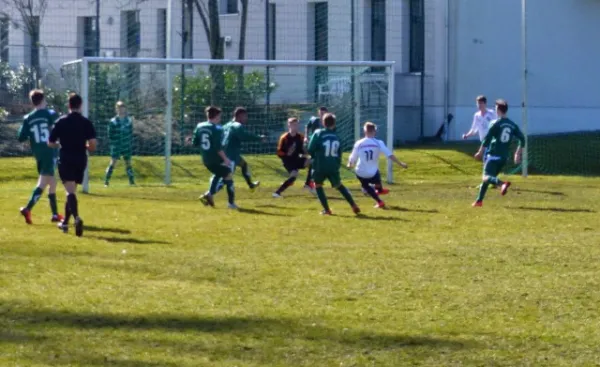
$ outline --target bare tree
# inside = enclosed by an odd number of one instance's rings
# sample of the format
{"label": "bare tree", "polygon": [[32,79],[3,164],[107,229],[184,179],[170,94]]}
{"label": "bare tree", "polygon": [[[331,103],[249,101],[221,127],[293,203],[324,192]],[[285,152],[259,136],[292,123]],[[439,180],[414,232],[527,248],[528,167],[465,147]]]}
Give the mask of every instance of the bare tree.
{"label": "bare tree", "polygon": [[[247,24],[248,12],[249,0],[241,0],[241,19],[239,40],[238,59],[243,60],[245,59],[246,41]],[[244,87],[244,67],[240,66],[238,70],[237,81],[237,87],[238,93],[242,91]]]}
{"label": "bare tree", "polygon": [[[211,55],[211,59],[224,59],[224,39],[221,35],[219,16],[218,0],[195,0],[195,4],[205,31]],[[211,89],[211,99],[213,104],[218,105],[222,103],[225,89],[224,68],[220,65],[211,65],[209,68],[212,82]]]}
{"label": "bare tree", "polygon": [[0,0],[0,4],[5,5],[4,9],[14,9],[21,19],[15,19],[14,14],[9,14],[4,11],[0,11],[0,15],[9,18],[15,24],[24,29],[30,39],[31,67],[34,71],[36,80],[40,79],[39,48],[40,50],[40,27],[46,11],[49,0]]}

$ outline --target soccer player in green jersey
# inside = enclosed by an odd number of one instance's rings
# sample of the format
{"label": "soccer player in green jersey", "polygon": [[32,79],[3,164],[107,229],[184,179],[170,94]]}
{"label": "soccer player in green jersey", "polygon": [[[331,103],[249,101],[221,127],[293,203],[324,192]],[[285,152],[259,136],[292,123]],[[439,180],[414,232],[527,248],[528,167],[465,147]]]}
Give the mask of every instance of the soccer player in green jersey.
{"label": "soccer player in green jersey", "polygon": [[[479,193],[472,207],[481,207],[489,184],[501,186],[501,194],[505,196],[511,184],[509,181],[504,182],[497,178],[501,172],[503,167],[508,159],[511,141],[515,138],[519,140],[519,145],[514,155],[514,160],[516,164],[520,163],[522,155],[522,149],[525,145],[525,138],[519,127],[511,120],[506,116],[508,109],[508,105],[506,101],[500,99],[496,101],[496,111],[498,118],[491,126],[479,150],[474,157],[478,159],[485,159],[483,178]],[[483,155],[487,148],[487,153],[484,158]]]}
{"label": "soccer player in green jersey", "polygon": [[42,195],[45,188],[49,186],[48,197],[52,214],[51,222],[60,222],[63,218],[58,212],[57,206],[56,193],[57,182],[54,175],[56,164],[57,154],[57,150],[52,148],[48,147],[48,139],[53,126],[59,115],[54,111],[47,108],[45,99],[44,92],[36,89],[31,91],[29,95],[31,103],[34,107],[33,111],[25,116],[23,123],[18,132],[18,140],[21,142],[29,141],[32,152],[36,160],[39,177],[38,182],[26,206],[20,209],[20,212],[23,216],[27,224],[32,224],[31,211]]}
{"label": "soccer player in green jersey", "polygon": [[[328,109],[326,107],[322,106],[317,109],[317,116],[312,116],[307,123],[305,127],[304,141],[307,145],[312,136],[317,130],[322,128],[322,122],[324,115],[328,113]],[[310,164],[307,169],[307,175],[305,183],[304,188],[314,194],[315,185],[312,179],[313,168]]]}
{"label": "soccer player in green jersey", "polygon": [[126,165],[126,171],[130,185],[135,185],[134,172],[131,164],[133,132],[133,120],[128,116],[126,106],[124,102],[118,101],[115,107],[117,115],[110,120],[108,127],[108,136],[110,148],[111,160],[109,165],[106,170],[105,177],[105,187],[108,187],[114,168],[122,156]]}
{"label": "soccer player in green jersey", "polygon": [[328,113],[323,116],[323,124],[325,128],[317,130],[311,138],[308,147],[308,151],[313,160],[312,164],[314,169],[313,178],[315,184],[317,196],[323,207],[322,215],[332,215],[323,187],[324,180],[329,180],[333,187],[337,189],[351,206],[354,213],[359,214],[360,210],[354,201],[352,196],[346,187],[342,184],[340,176],[341,156],[341,144],[339,138],[335,132],[336,122],[336,117],[332,114]]}
{"label": "soccer player in green jersey", "polygon": [[231,161],[226,155],[223,149],[223,129],[220,125],[222,112],[218,107],[209,106],[205,110],[208,121],[198,124],[194,131],[191,144],[200,147],[203,161],[206,168],[213,174],[210,179],[209,189],[200,199],[204,204],[214,207],[214,196],[217,192],[219,181],[223,180],[227,190],[229,206],[230,209],[238,209],[235,203],[235,194],[231,168]]}
{"label": "soccer player in green jersey", "polygon": [[[241,172],[249,188],[252,190],[260,185],[259,181],[253,182],[251,176],[248,164],[241,155],[241,146],[243,142],[248,141],[256,142],[265,140],[264,136],[256,135],[247,131],[245,127],[248,120],[248,114],[246,109],[242,107],[237,107],[234,111],[233,121],[226,123],[223,127],[224,134],[223,143],[226,156],[233,162],[232,171],[235,171],[235,167],[239,166],[241,168]],[[219,186],[219,191],[223,186],[223,182]]]}

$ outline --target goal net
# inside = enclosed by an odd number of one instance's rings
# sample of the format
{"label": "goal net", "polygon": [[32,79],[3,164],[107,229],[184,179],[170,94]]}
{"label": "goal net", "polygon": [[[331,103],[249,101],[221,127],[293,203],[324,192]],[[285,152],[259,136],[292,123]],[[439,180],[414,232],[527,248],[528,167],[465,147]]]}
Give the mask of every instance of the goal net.
{"label": "goal net", "polygon": [[[392,147],[394,142],[393,125],[393,103],[394,99],[393,63],[387,62],[281,61],[249,61],[174,59],[86,58],[63,64],[61,72],[66,88],[81,94],[84,100],[83,112],[94,122],[98,137],[98,147],[84,190],[89,191],[89,182],[102,184],[101,168],[92,166],[100,164],[99,158],[105,155],[107,163],[110,156],[108,129],[111,118],[115,116],[115,103],[123,100],[133,121],[133,164],[140,182],[145,184],[160,183],[168,184],[184,180],[189,169],[185,164],[192,154],[199,163],[197,149],[186,144],[186,140],[199,122],[205,121],[204,108],[213,103],[223,110],[223,124],[231,119],[234,108],[241,106],[248,110],[247,130],[252,133],[266,136],[266,142],[245,142],[242,152],[249,161],[271,168],[273,175],[282,175],[278,159],[274,155],[279,137],[287,130],[287,117],[299,117],[303,131],[305,125],[317,112],[318,107],[324,106],[337,117],[337,132],[341,139],[344,151],[348,152],[356,139],[362,136],[362,124],[366,121],[374,122],[378,127],[378,137]],[[392,181],[391,164],[387,164],[387,180]],[[115,179],[126,182],[126,178],[116,172]]]}

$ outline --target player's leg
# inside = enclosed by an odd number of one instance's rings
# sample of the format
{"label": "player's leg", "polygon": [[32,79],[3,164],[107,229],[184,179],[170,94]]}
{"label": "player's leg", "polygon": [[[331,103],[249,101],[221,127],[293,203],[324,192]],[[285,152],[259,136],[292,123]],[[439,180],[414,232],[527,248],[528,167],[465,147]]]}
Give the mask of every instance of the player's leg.
{"label": "player's leg", "polygon": [[480,187],[478,195],[475,202],[472,206],[481,206],[484,199],[487,191],[489,187],[490,183],[489,178],[497,175],[498,170],[497,165],[498,165],[498,161],[490,159],[487,159],[484,167],[484,171],[482,179],[482,183]]}
{"label": "player's leg", "polygon": [[104,184],[105,182],[105,187],[108,187],[115,167],[120,157],[120,153],[116,151],[116,148],[111,147],[111,159],[109,164],[105,172],[105,177]]}
{"label": "player's leg", "polygon": [[123,156],[126,167],[126,173],[128,177],[130,186],[131,185],[135,185],[135,181],[134,172],[132,166],[131,158],[132,156],[131,152],[127,151],[129,152],[125,152]]}
{"label": "player's leg", "polygon": [[333,172],[328,175],[328,178],[334,188],[336,188],[353,209],[354,213],[359,214],[360,210],[356,204],[349,190],[342,184],[340,175],[338,170],[338,172]]}
{"label": "player's leg", "polygon": [[83,236],[83,221],[79,215],[78,206],[78,199],[76,193],[77,185],[82,183],[87,163],[87,159],[85,157],[65,161],[63,159],[59,164],[59,174],[66,192],[67,194],[67,199],[65,205],[65,219],[59,224],[59,228],[66,232],[68,231],[68,224],[71,217],[75,217],[75,228],[77,236]]}
{"label": "player's leg", "polygon": [[288,188],[292,186],[294,186],[293,185],[297,179],[298,174],[298,170],[296,169],[294,170],[288,170],[289,174],[289,176],[280,186],[273,195],[273,197],[278,198],[280,198],[282,193]]}
{"label": "player's leg", "polygon": [[228,197],[228,207],[231,209],[239,209],[235,203],[235,192],[233,178],[233,174],[232,170],[228,167],[221,165],[217,169],[216,174],[222,181],[226,188],[227,193]]}
{"label": "player's leg", "polygon": [[326,175],[320,172],[313,172],[312,176],[313,182],[314,180],[316,194],[323,208],[321,214],[326,215],[330,215],[332,214],[329,206],[327,198],[324,191],[323,184],[326,178]]}
{"label": "player's leg", "polygon": [[37,170],[39,174],[38,180],[36,185],[32,192],[30,197],[25,207],[20,208],[20,213],[24,218],[27,224],[32,224],[31,213],[33,208],[42,196],[44,189],[46,185],[43,185],[44,179],[43,179],[46,168],[45,163],[43,159],[36,159]]}
{"label": "player's leg", "polygon": [[368,178],[363,178],[359,176],[357,176],[357,177],[361,184],[362,190],[363,190],[371,197],[375,200],[377,204],[376,207],[381,208],[385,206],[384,202],[381,200],[374,187],[372,184],[376,184],[376,177]]}
{"label": "player's leg", "polygon": [[372,179],[372,183],[378,195],[385,195],[389,193],[389,190],[383,187],[380,171],[378,170]]}
{"label": "player's leg", "polygon": [[57,181],[54,175],[48,177],[48,199],[51,212],[52,213],[51,222],[59,222],[63,220],[63,218],[58,212],[57,197],[56,195]]}
{"label": "player's leg", "polygon": [[312,165],[313,164],[309,162],[307,169],[307,173],[306,180],[304,186],[305,189],[310,190],[314,190],[316,184],[314,181],[314,171]]}
{"label": "player's leg", "polygon": [[242,156],[237,157],[236,165],[240,166],[242,176],[243,176],[247,184],[250,189],[254,189],[258,187],[260,185],[260,181],[252,181],[252,179],[250,169],[248,164]]}

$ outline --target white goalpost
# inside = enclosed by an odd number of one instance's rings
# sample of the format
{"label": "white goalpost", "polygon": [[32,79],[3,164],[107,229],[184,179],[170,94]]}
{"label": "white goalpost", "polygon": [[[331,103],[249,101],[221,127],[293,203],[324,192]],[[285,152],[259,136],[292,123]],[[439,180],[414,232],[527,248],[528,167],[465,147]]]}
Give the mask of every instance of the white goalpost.
{"label": "white goalpost", "polygon": [[[99,143],[98,155],[106,155],[108,150],[102,136],[110,111],[117,99],[123,99],[136,106],[135,121],[143,121],[143,128],[150,131],[134,145],[134,155],[141,157],[161,157],[162,184],[172,184],[172,155],[185,154],[185,149],[182,145],[184,135],[191,133],[192,126],[204,120],[201,110],[210,103],[212,90],[219,81],[214,81],[215,77],[222,76],[220,90],[225,118],[230,116],[230,109],[237,105],[249,108],[249,127],[274,138],[284,131],[287,117],[298,116],[303,123],[316,112],[318,106],[327,106],[338,118],[338,131],[345,150],[349,150],[356,139],[361,136],[361,124],[369,120],[378,125],[378,135],[391,149],[394,145],[394,62],[354,61],[214,60],[208,59],[116,58],[86,57],[62,64],[63,78],[68,88],[79,93],[83,99],[83,114],[94,122],[99,132]],[[272,154],[272,147],[264,145],[249,145],[244,153],[260,155]],[[393,183],[392,162],[387,162],[387,182]],[[88,169],[82,189],[90,193],[90,177]],[[265,71],[270,76],[264,79]]]}

